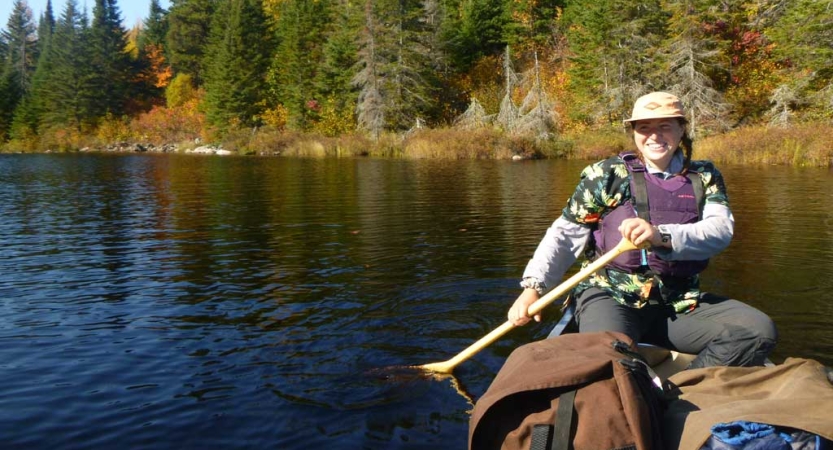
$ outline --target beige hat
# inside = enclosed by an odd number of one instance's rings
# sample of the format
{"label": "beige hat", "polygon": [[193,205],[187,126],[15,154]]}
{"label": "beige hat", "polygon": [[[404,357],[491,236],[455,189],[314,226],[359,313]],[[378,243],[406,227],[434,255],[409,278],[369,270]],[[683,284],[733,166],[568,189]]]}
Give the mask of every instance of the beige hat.
{"label": "beige hat", "polygon": [[632,122],[640,120],[668,118],[685,118],[682,102],[675,96],[669,93],[663,92],[652,92],[637,99],[634,106],[631,118],[623,122]]}

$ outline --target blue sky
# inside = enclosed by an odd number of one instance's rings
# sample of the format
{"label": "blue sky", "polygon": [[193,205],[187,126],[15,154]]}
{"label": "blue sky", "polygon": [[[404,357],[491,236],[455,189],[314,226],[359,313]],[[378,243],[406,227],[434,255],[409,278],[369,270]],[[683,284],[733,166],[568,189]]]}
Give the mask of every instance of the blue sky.
{"label": "blue sky", "polygon": [[[139,21],[143,20],[147,15],[149,11],[150,0],[118,0],[117,2],[126,28],[131,28]],[[0,28],[5,29],[8,22],[9,15],[13,9],[13,0],[0,0]],[[24,0],[33,12],[33,20],[36,22],[45,8],[47,0]],[[52,0],[52,6],[56,19],[60,16],[66,4],[66,0]],[[95,0],[76,0],[80,7],[86,6],[89,11],[91,16]],[[160,0],[160,5],[166,9],[170,7],[170,0]]]}

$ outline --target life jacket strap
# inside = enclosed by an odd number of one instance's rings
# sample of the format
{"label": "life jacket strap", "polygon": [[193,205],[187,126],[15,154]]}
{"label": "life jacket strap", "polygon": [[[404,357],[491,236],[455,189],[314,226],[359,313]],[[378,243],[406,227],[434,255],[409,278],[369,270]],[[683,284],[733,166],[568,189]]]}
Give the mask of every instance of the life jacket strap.
{"label": "life jacket strap", "polygon": [[619,155],[625,163],[631,175],[631,182],[632,196],[634,207],[638,217],[650,223],[650,212],[648,200],[647,186],[645,178],[646,169],[641,160],[633,152],[626,152]]}
{"label": "life jacket strap", "polygon": [[690,172],[685,175],[689,178],[690,182],[691,181],[698,210],[698,219],[702,219],[703,215],[703,211],[705,199],[705,195],[703,183],[701,178],[699,174]]}

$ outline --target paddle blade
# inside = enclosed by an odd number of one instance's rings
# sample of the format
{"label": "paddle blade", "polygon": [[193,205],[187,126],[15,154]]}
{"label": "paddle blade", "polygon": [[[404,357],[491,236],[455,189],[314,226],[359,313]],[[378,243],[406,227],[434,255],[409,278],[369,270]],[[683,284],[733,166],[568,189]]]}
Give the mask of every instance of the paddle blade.
{"label": "paddle blade", "polygon": [[427,371],[444,374],[448,374],[452,373],[455,366],[449,363],[449,361],[440,362],[421,365],[413,367]]}
{"label": "paddle blade", "polygon": [[[412,384],[415,380],[419,380],[423,379],[443,382],[448,381],[457,393],[462,397],[473,407],[474,405],[474,398],[451,372],[454,368],[445,363],[437,363],[420,366],[391,366],[373,369],[365,373],[379,379],[399,383]],[[436,367],[444,371],[427,368],[427,367]]]}

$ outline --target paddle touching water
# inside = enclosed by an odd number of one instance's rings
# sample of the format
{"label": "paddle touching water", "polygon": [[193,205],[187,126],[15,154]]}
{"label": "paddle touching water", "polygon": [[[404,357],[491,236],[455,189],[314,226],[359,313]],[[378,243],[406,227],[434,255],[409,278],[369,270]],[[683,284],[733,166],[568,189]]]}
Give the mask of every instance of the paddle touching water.
{"label": "paddle touching water", "polygon": [[[566,294],[578,284],[589,277],[624,252],[639,249],[628,240],[623,238],[618,245],[607,253],[597,259],[529,306],[528,311],[529,316],[533,316],[541,311],[552,302]],[[516,326],[508,321],[503,324],[482,338],[471,345],[456,356],[446,361],[415,366],[417,368],[436,373],[451,373],[455,367],[489,345],[494,342]]]}

